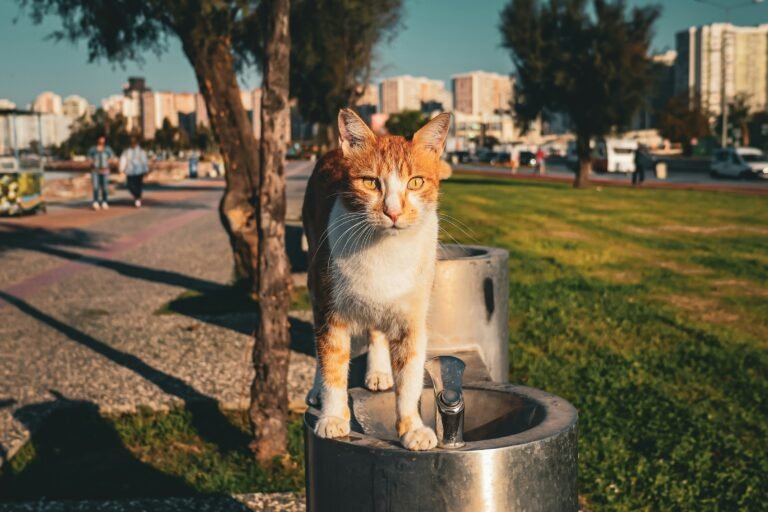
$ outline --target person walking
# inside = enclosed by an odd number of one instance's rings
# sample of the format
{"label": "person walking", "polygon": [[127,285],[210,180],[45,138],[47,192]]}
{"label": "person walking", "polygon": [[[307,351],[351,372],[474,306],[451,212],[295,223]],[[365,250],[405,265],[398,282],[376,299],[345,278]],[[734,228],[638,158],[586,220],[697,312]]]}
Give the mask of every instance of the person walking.
{"label": "person walking", "polygon": [[635,169],[632,175],[632,186],[640,186],[645,178],[645,166],[647,158],[645,145],[639,143],[634,155],[634,161]]}
{"label": "person walking", "polygon": [[106,144],[106,138],[100,135],[97,140],[97,144],[89,149],[88,156],[91,161],[92,169],[93,199],[93,210],[109,209],[108,200],[108,177],[110,172],[109,165],[109,160],[114,157],[114,153],[110,147]]}
{"label": "person walking", "polygon": [[134,204],[136,208],[140,208],[142,204],[143,179],[149,170],[147,154],[140,146],[137,137],[131,137],[131,146],[122,153],[119,166],[121,172],[125,173],[127,186],[134,199]]}
{"label": "person walking", "polygon": [[542,147],[539,147],[535,155],[538,172],[538,174],[543,176],[545,173],[545,154]]}

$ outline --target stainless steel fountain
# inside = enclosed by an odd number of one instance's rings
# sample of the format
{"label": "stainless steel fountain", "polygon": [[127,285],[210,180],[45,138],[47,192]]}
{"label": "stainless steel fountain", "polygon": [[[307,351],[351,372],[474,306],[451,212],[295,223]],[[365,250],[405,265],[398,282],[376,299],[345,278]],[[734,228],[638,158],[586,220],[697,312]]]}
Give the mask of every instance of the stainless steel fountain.
{"label": "stainless steel fountain", "polygon": [[[323,439],[313,433],[320,411],[313,405],[305,415],[305,448],[307,507],[310,512],[373,512],[454,511],[458,512],[577,511],[577,412],[573,406],[561,398],[533,388],[508,384],[508,253],[498,248],[448,245],[440,249],[429,319],[429,353],[420,405],[423,422],[437,431],[438,447],[432,451],[412,452],[401,447],[395,428],[395,396],[393,392],[372,393],[361,387],[350,388],[351,432],[347,438]],[[353,366],[350,382],[354,387],[356,370]],[[358,367],[365,357],[357,357]]]}

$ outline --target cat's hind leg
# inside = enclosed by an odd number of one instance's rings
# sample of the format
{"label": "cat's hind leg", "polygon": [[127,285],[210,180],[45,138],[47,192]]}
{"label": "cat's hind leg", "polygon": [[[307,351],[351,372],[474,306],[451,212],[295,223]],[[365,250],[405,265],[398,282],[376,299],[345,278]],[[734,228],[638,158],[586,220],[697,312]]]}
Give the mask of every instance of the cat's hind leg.
{"label": "cat's hind leg", "polygon": [[367,366],[365,380],[365,387],[372,391],[384,391],[392,388],[393,384],[392,368],[390,360],[390,354],[389,343],[385,336],[381,331],[374,329],[369,329],[368,334],[369,343],[368,345]]}
{"label": "cat's hind leg", "polygon": [[406,449],[416,451],[429,450],[437,446],[437,439],[433,430],[423,424],[419,411],[419,402],[423,388],[427,341],[425,325],[419,325],[409,329],[403,339],[391,342],[391,354],[395,380],[397,421],[396,426],[401,443]]}
{"label": "cat's hind leg", "polygon": [[317,349],[317,355],[322,379],[321,396],[321,414],[315,427],[315,432],[319,437],[328,438],[342,437],[348,435],[350,431],[350,414],[347,391],[350,356],[350,333],[347,325],[336,320],[332,319],[316,331]]}

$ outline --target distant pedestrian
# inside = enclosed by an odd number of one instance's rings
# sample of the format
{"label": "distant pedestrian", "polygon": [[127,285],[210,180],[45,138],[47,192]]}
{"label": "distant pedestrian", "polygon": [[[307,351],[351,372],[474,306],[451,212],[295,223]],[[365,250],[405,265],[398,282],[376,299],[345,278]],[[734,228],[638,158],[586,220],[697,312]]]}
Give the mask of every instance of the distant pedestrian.
{"label": "distant pedestrian", "polygon": [[108,200],[108,178],[110,171],[109,164],[109,160],[115,156],[113,150],[106,144],[106,140],[104,136],[99,136],[97,140],[97,144],[89,149],[88,156],[91,161],[92,167],[93,201],[93,210],[109,209]]}
{"label": "distant pedestrian", "polygon": [[635,169],[632,175],[632,186],[640,186],[645,179],[645,166],[648,159],[647,150],[643,144],[639,144],[635,151],[634,160]]}
{"label": "distant pedestrian", "polygon": [[538,172],[539,175],[545,175],[545,154],[542,148],[539,147],[535,155]]}
{"label": "distant pedestrian", "polygon": [[142,196],[144,176],[148,173],[149,169],[148,160],[146,152],[141,148],[137,137],[132,137],[131,142],[131,146],[122,153],[119,166],[120,171],[125,173],[127,186],[134,199],[134,204],[136,208],[140,208]]}

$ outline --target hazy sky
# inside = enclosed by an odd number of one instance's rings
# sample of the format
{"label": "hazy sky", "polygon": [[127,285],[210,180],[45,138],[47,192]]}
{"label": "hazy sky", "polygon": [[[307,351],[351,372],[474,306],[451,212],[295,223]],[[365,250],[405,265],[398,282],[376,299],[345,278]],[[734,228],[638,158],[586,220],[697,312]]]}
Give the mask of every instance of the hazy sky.
{"label": "hazy sky", "polygon": [[[151,54],[146,55],[143,67],[130,63],[123,68],[106,62],[88,63],[84,45],[75,46],[65,42],[57,43],[46,39],[46,35],[59,26],[58,18],[50,18],[39,26],[33,25],[13,0],[0,0],[0,98],[7,98],[24,108],[40,91],[51,90],[62,95],[79,94],[94,104],[110,94],[118,94],[128,75],[146,76],[149,86],[155,90],[196,91],[194,75],[176,40],[171,39],[169,50],[159,58]],[[411,74],[446,80],[453,74],[478,69],[507,73],[513,69],[507,52],[499,47],[498,15],[507,0],[405,0],[404,26],[391,44],[381,46],[376,64],[379,77],[397,74]],[[661,3],[664,9],[654,40],[654,50],[674,48],[674,34],[685,27],[724,20],[723,10],[691,0],[669,0],[663,1],[629,0],[630,5]],[[733,10],[730,21],[739,24],[768,23],[768,2]],[[240,79],[245,87],[259,86],[259,78],[254,72]],[[718,0],[729,5],[743,4],[745,0]]]}

